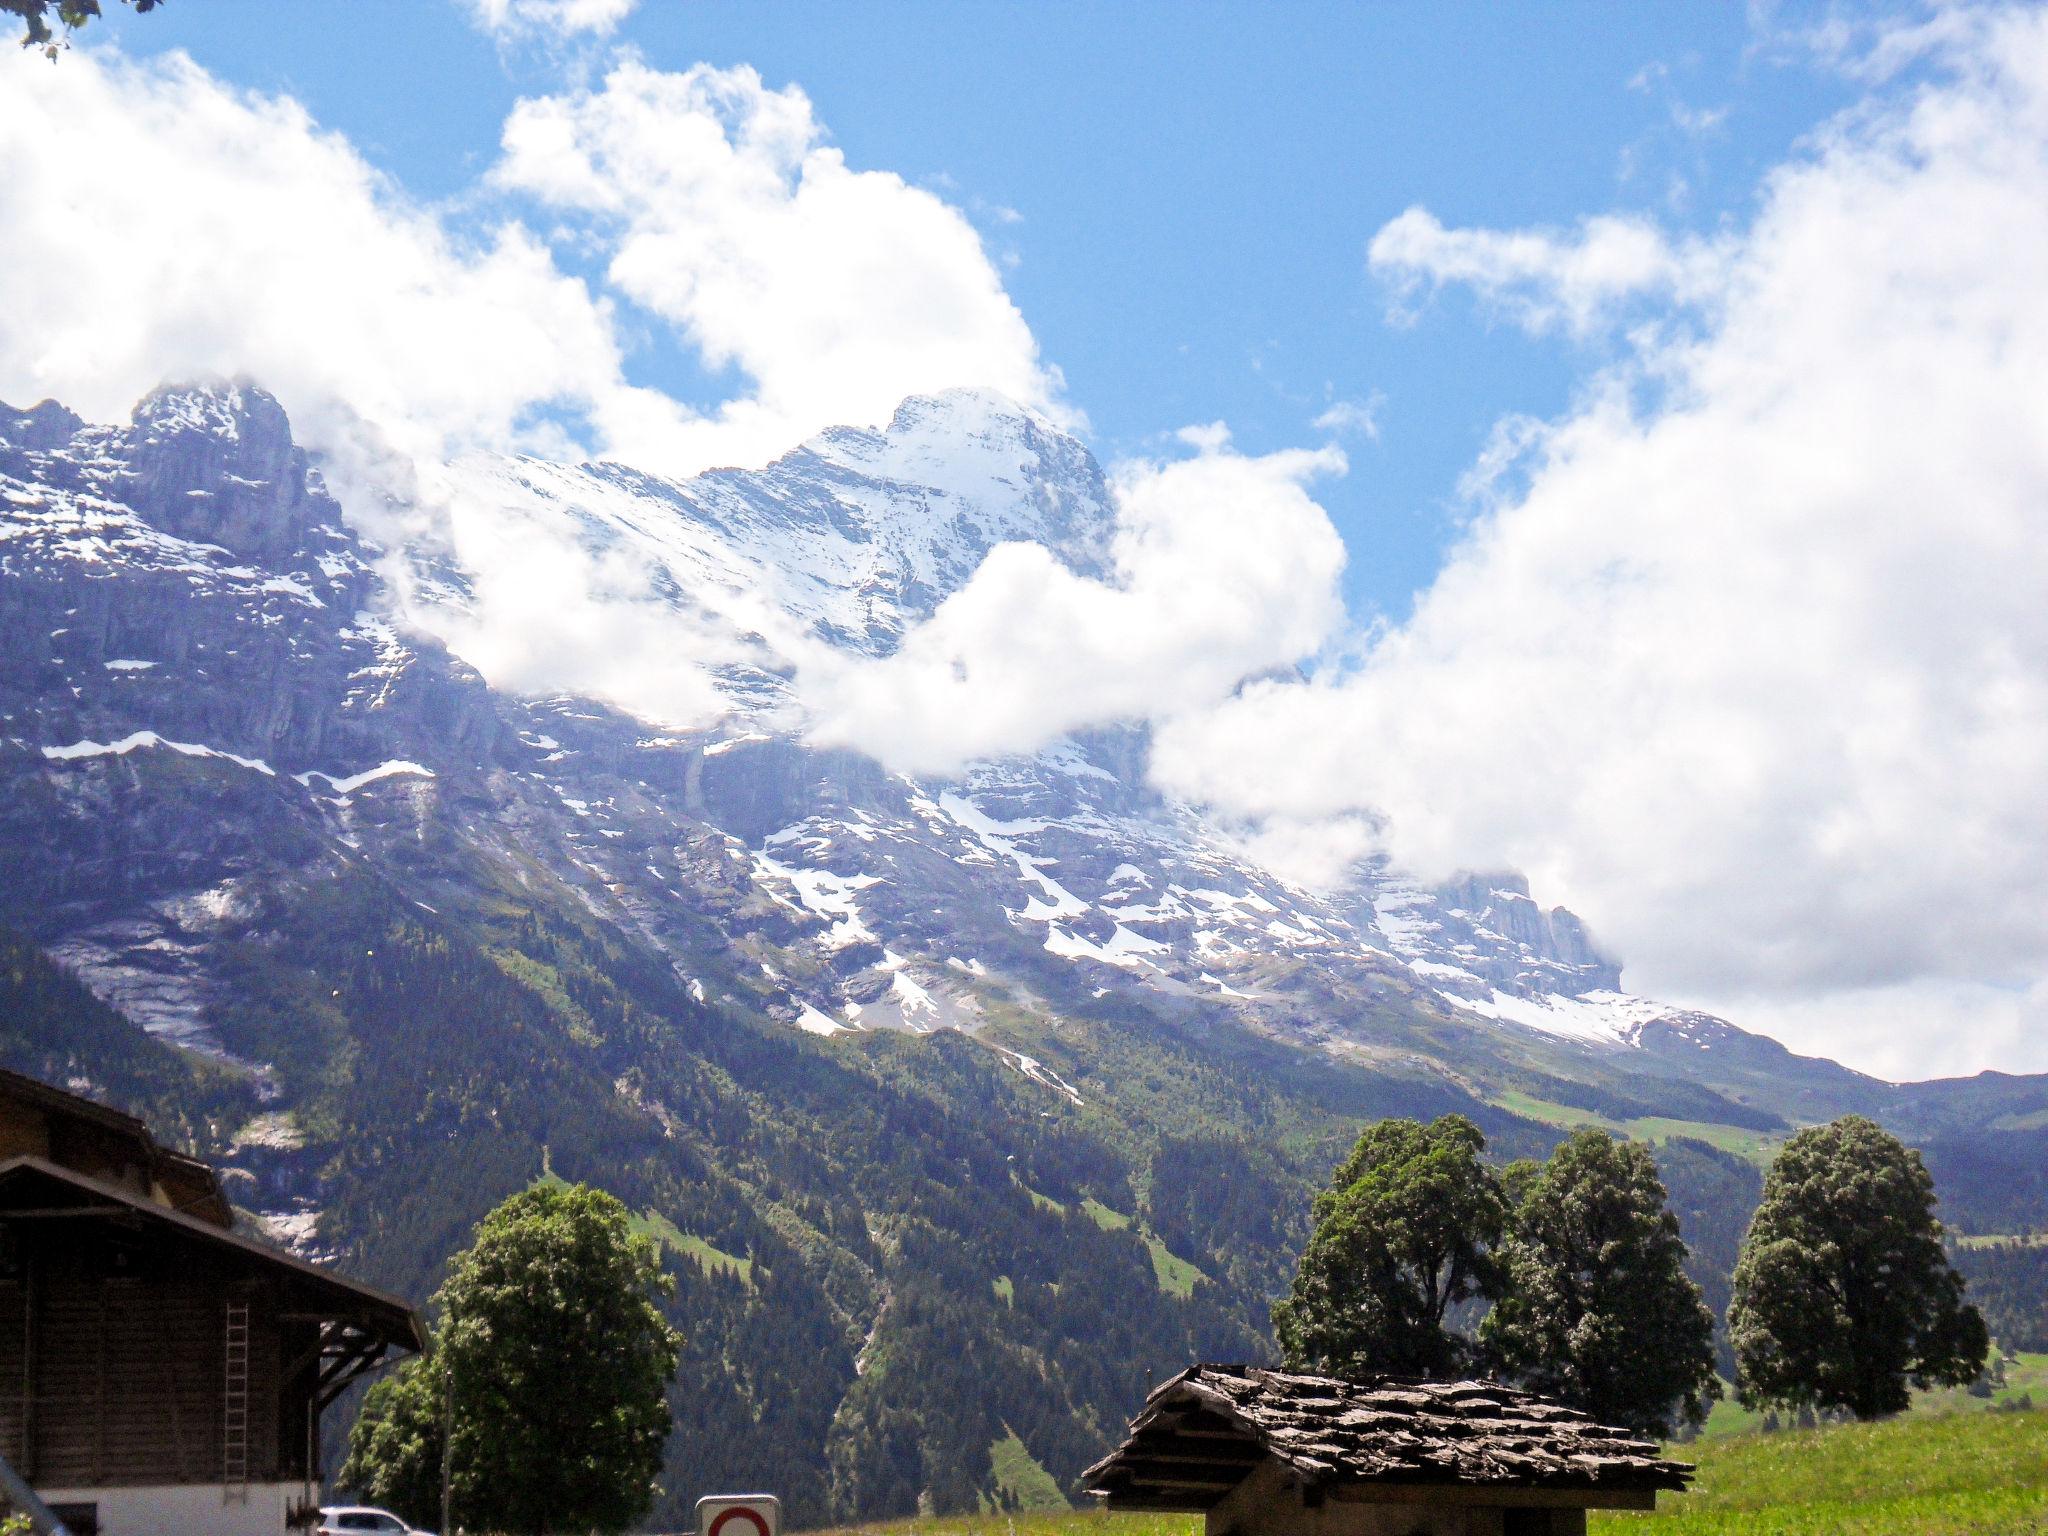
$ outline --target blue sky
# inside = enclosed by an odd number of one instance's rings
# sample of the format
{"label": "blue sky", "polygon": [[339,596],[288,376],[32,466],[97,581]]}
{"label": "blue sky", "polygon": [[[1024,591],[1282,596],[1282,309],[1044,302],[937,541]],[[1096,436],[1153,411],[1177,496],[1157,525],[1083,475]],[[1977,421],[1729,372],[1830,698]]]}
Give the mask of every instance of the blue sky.
{"label": "blue sky", "polygon": [[[1189,423],[1225,420],[1246,452],[1316,441],[1310,422],[1335,400],[1374,401],[1379,441],[1347,440],[1352,471],[1319,492],[1352,552],[1347,595],[1360,616],[1404,617],[1460,522],[1455,487],[1501,415],[1558,413],[1600,350],[1526,335],[1453,297],[1390,325],[1387,293],[1363,259],[1372,234],[1409,205],[1425,205],[1449,225],[1568,225],[1589,213],[1643,211],[1671,228],[1706,230],[1753,212],[1759,178],[1813,125],[1854,97],[1850,84],[1792,49],[1771,45],[1740,6],[1574,5],[778,4],[651,0],[601,46],[552,47],[488,37],[458,5],[377,0],[174,0],[143,19],[112,8],[106,28],[135,56],[181,47],[219,78],[295,98],[420,199],[461,200],[494,157],[507,111],[628,47],[661,69],[752,63],[771,87],[799,84],[853,168],[891,170],[966,209],[1004,264],[1003,278],[1106,459],[1159,450],[1162,436]],[[651,326],[629,374],[696,403],[716,400],[725,388]]]}

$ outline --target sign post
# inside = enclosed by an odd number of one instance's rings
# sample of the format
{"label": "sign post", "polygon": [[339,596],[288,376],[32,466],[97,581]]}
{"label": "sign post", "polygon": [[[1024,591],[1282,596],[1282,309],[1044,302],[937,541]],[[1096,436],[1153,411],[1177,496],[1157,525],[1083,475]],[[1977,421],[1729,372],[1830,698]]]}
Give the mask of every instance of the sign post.
{"label": "sign post", "polygon": [[696,1502],[697,1536],[781,1536],[781,1508],[779,1498],[772,1494],[707,1495]]}

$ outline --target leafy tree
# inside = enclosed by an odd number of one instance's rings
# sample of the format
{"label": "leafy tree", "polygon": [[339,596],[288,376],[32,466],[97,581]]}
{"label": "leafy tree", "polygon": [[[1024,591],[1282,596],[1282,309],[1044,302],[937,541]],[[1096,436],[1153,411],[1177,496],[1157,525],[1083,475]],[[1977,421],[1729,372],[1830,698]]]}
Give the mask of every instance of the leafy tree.
{"label": "leafy tree", "polygon": [[[51,28],[49,18],[52,12],[67,32],[74,31],[101,14],[99,0],[0,0],[0,13],[21,18],[25,26],[24,47],[41,47],[51,58],[55,57],[61,45]],[[163,0],[127,0],[139,15],[155,9]]]}
{"label": "leafy tree", "polygon": [[1989,1347],[1985,1325],[1944,1252],[1933,1183],[1919,1155],[1867,1118],[1851,1115],[1792,1137],[1772,1166],[1736,1272],[1728,1325],[1738,1361],[1738,1394],[1745,1405],[1848,1411],[1864,1420],[1896,1413],[1909,1406],[1909,1386],[1962,1385],[1977,1376]]}
{"label": "leafy tree", "polygon": [[415,1521],[438,1518],[443,1393],[452,1406],[453,1444],[450,1462],[454,1509],[466,1527],[537,1532],[624,1529],[650,1509],[671,1421],[665,1390],[676,1369],[682,1339],[664,1320],[653,1297],[671,1289],[651,1240],[632,1234],[625,1205],[600,1189],[544,1183],[507,1198],[479,1224],[473,1246],[455,1257],[436,1299],[441,1325],[434,1353],[374,1388],[354,1429],[342,1480],[384,1500]]}
{"label": "leafy tree", "polygon": [[1500,1254],[1508,1278],[1504,1294],[1481,1327],[1481,1341],[1509,1373],[1598,1419],[1662,1438],[1670,1433],[1675,1418],[1697,1426],[1721,1388],[1714,1369],[1713,1320],[1697,1284],[1685,1274],[1686,1247],[1650,1150],[1588,1128],[1561,1143],[1547,1165],[1518,1164],[1506,1180],[1516,1199]]}
{"label": "leafy tree", "polygon": [[1273,1307],[1274,1326],[1289,1366],[1341,1374],[1445,1375],[1458,1371],[1470,1357],[1470,1344],[1445,1325],[1450,1308],[1476,1297],[1498,1296],[1501,1272],[1492,1251],[1501,1234],[1507,1208],[1499,1180],[1480,1160],[1486,1141],[1476,1126],[1462,1116],[1447,1115],[1426,1126],[1413,1120],[1384,1120],[1368,1128],[1314,1205],[1314,1229],[1302,1254],[1290,1296]]}
{"label": "leafy tree", "polygon": [[435,1530],[440,1518],[445,1378],[436,1355],[413,1358],[371,1385],[350,1434],[348,1457],[338,1479],[370,1501],[399,1514],[411,1525]]}

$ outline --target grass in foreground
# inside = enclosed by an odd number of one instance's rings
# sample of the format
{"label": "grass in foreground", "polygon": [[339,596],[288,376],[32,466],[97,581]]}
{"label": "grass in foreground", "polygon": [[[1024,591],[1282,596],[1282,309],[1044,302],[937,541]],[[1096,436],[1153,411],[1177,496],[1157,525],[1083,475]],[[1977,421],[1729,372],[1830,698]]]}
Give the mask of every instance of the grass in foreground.
{"label": "grass in foreground", "polygon": [[[1979,1413],[1905,1418],[1887,1423],[1729,1437],[1676,1449],[1675,1454],[1700,1465],[1698,1481],[1688,1495],[1665,1495],[1656,1515],[1595,1514],[1590,1529],[1605,1536],[2048,1536],[2048,1413]],[[1201,1536],[1200,1517],[1172,1515],[1106,1515],[1092,1511],[913,1519],[857,1529],[859,1536]]]}
{"label": "grass in foreground", "polygon": [[1591,1528],[1611,1536],[1882,1536],[2048,1536],[2048,1414],[1980,1412],[1701,1441],[1676,1452],[1701,1468],[1693,1492],[1666,1497],[1657,1515],[1596,1515]]}
{"label": "grass in foreground", "polygon": [[[2003,1364],[2004,1383],[1992,1389],[1989,1399],[1972,1397],[1964,1388],[1943,1388],[1916,1393],[1908,1413],[1913,1418],[1945,1415],[1982,1413],[1992,1405],[2014,1405],[2023,1397],[2039,1409],[2048,1409],[2048,1353],[2023,1353]],[[1714,1405],[1702,1434],[1711,1440],[1757,1433],[1764,1422],[1765,1415],[1741,1407],[1734,1399],[1732,1388],[1724,1381],[1725,1397]]]}

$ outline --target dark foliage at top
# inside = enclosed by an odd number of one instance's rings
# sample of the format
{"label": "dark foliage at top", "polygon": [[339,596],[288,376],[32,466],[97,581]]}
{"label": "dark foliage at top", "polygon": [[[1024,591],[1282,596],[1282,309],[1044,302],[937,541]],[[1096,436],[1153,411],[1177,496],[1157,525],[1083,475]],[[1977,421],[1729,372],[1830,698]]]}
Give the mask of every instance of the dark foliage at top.
{"label": "dark foliage at top", "polygon": [[[100,0],[0,0],[0,14],[14,15],[25,25],[24,46],[42,47],[53,59],[61,45],[49,22],[53,12],[58,23],[68,32],[76,30],[101,14]],[[139,14],[155,10],[164,0],[124,0]]]}

